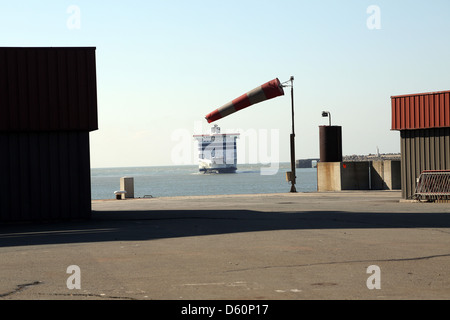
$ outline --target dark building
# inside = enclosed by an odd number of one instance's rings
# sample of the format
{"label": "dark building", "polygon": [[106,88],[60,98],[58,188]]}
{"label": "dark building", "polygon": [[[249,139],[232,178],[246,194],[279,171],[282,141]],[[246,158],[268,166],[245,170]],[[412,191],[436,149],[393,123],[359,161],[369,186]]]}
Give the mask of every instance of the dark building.
{"label": "dark building", "polygon": [[96,63],[95,48],[4,48],[0,49],[0,216],[0,222],[31,221],[45,221],[67,219],[85,219],[91,217],[91,200],[89,132],[98,129],[97,108]]}
{"label": "dark building", "polygon": [[450,91],[444,91],[440,92],[435,92],[405,95],[391,97],[392,105],[392,130],[399,130],[401,138],[401,176],[402,194],[403,198],[408,199],[413,198],[416,188],[417,180],[424,170],[450,170]]}

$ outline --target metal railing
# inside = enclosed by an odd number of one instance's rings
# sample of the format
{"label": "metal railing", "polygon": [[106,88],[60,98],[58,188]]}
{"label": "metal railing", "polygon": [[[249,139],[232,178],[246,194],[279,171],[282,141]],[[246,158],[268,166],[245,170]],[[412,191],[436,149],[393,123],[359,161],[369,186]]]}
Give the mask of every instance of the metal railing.
{"label": "metal railing", "polygon": [[419,200],[435,201],[438,200],[450,200],[450,170],[427,170],[422,172],[418,180],[416,190],[414,195],[414,199]]}

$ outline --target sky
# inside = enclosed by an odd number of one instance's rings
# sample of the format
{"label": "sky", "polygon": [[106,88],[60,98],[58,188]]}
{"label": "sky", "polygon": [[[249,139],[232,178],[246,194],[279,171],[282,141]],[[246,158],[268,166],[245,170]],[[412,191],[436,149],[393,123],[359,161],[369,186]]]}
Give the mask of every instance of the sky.
{"label": "sky", "polygon": [[[83,46],[96,47],[99,130],[90,133],[91,163],[92,168],[196,164],[197,156],[194,134],[208,133],[211,127],[204,118],[206,114],[260,85],[275,78],[284,83],[294,76],[296,159],[319,158],[319,126],[328,124],[328,119],[322,117],[322,110],[331,112],[332,125],[342,126],[343,155],[362,154],[400,152],[400,132],[391,131],[391,95],[450,90],[450,18],[450,1],[380,0],[267,1],[241,0],[145,1],[55,0],[25,1],[2,1],[0,5],[0,46]],[[238,144],[245,147],[238,154],[239,163],[290,161],[289,136],[291,132],[291,88],[285,88],[285,95],[247,108],[216,122],[224,132],[237,132],[242,134]]]}

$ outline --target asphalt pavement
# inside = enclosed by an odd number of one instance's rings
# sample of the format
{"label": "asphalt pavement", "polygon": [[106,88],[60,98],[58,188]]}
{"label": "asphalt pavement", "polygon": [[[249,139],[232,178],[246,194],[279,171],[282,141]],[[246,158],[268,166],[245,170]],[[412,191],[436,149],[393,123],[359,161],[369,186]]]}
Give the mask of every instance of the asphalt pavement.
{"label": "asphalt pavement", "polygon": [[92,201],[92,219],[85,221],[57,222],[44,224],[0,225],[0,300],[199,300],[400,300],[411,299],[430,300],[450,298],[450,203],[422,203],[402,201],[400,191],[350,191],[346,192],[212,196]]}

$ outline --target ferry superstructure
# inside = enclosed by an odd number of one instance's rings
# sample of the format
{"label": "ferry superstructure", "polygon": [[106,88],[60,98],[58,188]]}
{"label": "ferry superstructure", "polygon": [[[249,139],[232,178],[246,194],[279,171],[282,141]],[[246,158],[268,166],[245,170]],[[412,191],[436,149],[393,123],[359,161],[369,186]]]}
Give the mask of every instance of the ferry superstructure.
{"label": "ferry superstructure", "polygon": [[239,133],[225,134],[220,133],[220,127],[217,125],[211,128],[211,134],[196,135],[192,136],[198,141],[199,163],[199,171],[206,173],[235,173],[237,169],[237,140],[240,134]]}

